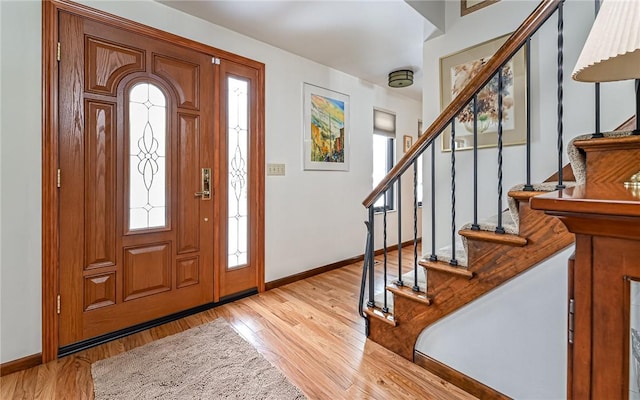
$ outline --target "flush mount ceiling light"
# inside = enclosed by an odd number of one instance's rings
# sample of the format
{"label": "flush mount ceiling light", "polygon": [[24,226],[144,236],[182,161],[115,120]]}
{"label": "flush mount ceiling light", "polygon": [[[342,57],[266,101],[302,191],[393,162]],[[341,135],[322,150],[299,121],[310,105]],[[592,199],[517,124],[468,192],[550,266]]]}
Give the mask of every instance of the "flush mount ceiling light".
{"label": "flush mount ceiling light", "polygon": [[399,88],[411,86],[413,83],[413,70],[397,70],[389,73],[388,80],[388,86],[394,88]]}

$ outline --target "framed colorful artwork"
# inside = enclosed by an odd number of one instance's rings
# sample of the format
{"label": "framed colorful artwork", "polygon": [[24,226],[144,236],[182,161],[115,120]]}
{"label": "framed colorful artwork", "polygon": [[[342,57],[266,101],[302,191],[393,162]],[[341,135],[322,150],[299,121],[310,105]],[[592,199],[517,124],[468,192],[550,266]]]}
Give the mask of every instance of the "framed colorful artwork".
{"label": "framed colorful artwork", "polygon": [[[502,123],[503,145],[514,145],[526,143],[526,74],[525,51],[523,47],[503,68],[502,110],[503,114]],[[507,39],[509,34],[440,58],[440,67],[441,110],[444,110]],[[498,79],[497,75],[478,93],[477,118],[477,144],[479,148],[497,146],[498,114]],[[473,149],[474,145],[474,124],[473,101],[462,109],[455,120],[455,150]],[[451,129],[447,128],[442,135],[442,151],[451,151]]]}
{"label": "framed colorful artwork", "polygon": [[311,84],[303,83],[303,110],[304,114],[303,141],[303,170],[324,170],[349,171],[349,124],[350,112],[348,95],[323,88]]}

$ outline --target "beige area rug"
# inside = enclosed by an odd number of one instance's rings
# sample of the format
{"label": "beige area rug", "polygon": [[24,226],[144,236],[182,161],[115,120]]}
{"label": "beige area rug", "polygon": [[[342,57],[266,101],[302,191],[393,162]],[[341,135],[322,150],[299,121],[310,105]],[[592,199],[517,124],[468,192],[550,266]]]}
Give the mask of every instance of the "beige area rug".
{"label": "beige area rug", "polygon": [[91,367],[96,400],[117,399],[270,399],[276,400],[306,399],[299,389],[293,385],[251,345],[238,335],[225,320],[219,318],[212,322],[150,343],[122,354],[94,363]]}

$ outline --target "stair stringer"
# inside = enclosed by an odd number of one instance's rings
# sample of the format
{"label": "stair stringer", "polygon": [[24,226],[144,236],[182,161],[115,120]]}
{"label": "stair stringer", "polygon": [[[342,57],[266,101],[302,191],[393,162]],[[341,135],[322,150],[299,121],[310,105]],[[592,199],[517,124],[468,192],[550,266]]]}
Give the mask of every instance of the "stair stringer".
{"label": "stair stringer", "polygon": [[573,243],[574,237],[559,220],[529,207],[528,202],[519,202],[520,225],[520,236],[527,237],[528,243],[524,248],[469,239],[469,270],[474,273],[474,278],[469,279],[434,270],[427,270],[427,292],[431,297],[432,301],[431,305],[422,304],[401,296],[394,296],[394,316],[395,326],[373,318],[369,322],[369,338],[385,347],[409,360],[413,361],[415,343],[420,333],[428,326],[448,315],[530,268]]}

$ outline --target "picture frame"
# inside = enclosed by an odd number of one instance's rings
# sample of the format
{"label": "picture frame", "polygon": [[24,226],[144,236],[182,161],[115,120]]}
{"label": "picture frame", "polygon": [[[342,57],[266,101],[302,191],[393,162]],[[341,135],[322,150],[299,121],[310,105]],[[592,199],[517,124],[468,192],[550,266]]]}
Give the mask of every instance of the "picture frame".
{"label": "picture frame", "polygon": [[478,10],[496,3],[500,0],[460,0],[461,6],[461,16],[464,16]]}
{"label": "picture frame", "polygon": [[[526,73],[525,50],[523,46],[505,66],[503,70],[503,146],[523,144],[526,142]],[[510,35],[505,35],[440,58],[440,80],[441,110],[448,106],[456,95],[475,74],[478,69],[497,51]],[[479,103],[481,108],[478,112],[478,148],[497,147],[497,141],[497,75],[478,93]],[[471,101],[455,119],[455,150],[464,150],[473,149],[474,145],[473,124],[473,107]],[[451,151],[451,127],[442,132],[442,151]]]}
{"label": "picture frame", "polygon": [[404,135],[403,138],[403,153],[404,153],[408,152],[413,143],[413,137],[409,135]]}
{"label": "picture frame", "polygon": [[349,95],[338,92],[307,83],[303,83],[303,170],[312,170],[349,171],[350,154],[350,100]]}

